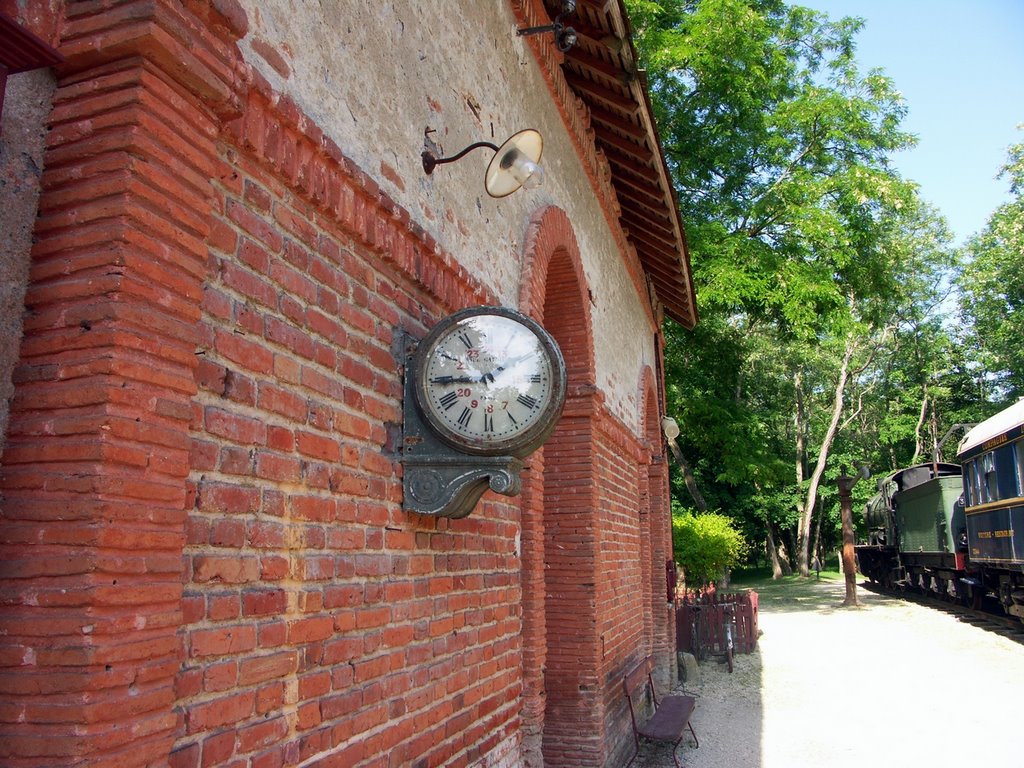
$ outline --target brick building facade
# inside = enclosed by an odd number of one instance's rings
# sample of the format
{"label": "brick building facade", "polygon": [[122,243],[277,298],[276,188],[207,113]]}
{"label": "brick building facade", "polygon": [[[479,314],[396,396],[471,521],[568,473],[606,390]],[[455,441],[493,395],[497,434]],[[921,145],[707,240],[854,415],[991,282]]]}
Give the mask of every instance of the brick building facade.
{"label": "brick building facade", "polygon": [[[671,556],[667,472],[662,446],[661,322],[665,313],[690,327],[696,320],[683,237],[620,2],[581,0],[573,18],[581,43],[563,55],[548,35],[518,36],[516,28],[549,23],[559,10],[538,0],[494,0],[488,3],[205,0],[0,0],[0,10],[59,51],[65,62],[23,85],[10,77],[1,136],[7,196],[22,185],[41,190],[37,209],[21,214],[32,239],[5,241],[4,264],[28,263],[21,338],[7,330],[13,388],[0,470],[0,764],[7,766],[481,767],[618,766],[632,741],[620,682],[623,672],[652,654],[662,684],[672,676],[674,631],[666,605],[665,563]],[[401,505],[402,345],[457,309],[482,304],[512,306],[540,321],[559,342],[568,367],[568,402],[555,435],[527,462],[520,496],[485,495],[469,518],[454,520],[410,514]],[[497,141],[526,126],[545,135],[546,186],[496,201],[483,192],[484,157],[474,155],[425,176],[419,160],[426,140],[453,152],[479,139]],[[46,143],[35,163],[15,164],[34,118]],[[46,104],[40,118],[21,112],[12,98]]]}

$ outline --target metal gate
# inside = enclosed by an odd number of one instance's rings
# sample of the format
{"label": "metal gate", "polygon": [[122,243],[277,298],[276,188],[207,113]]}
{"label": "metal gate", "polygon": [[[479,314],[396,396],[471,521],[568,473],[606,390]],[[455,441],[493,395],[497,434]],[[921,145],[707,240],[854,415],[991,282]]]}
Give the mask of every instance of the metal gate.
{"label": "metal gate", "polygon": [[733,636],[735,653],[750,653],[755,649],[758,635],[758,594],[753,591],[725,594],[701,591],[687,593],[677,598],[675,607],[677,650],[690,653],[702,657],[708,653],[725,653],[725,627],[727,606],[733,606],[733,618],[735,626]]}

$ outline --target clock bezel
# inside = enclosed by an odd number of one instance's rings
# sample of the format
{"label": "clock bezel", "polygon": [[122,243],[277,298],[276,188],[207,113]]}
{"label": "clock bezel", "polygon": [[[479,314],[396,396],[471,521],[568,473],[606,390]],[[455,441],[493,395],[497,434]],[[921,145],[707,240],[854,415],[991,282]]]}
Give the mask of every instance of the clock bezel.
{"label": "clock bezel", "polygon": [[[563,356],[553,337],[537,322],[517,310],[494,306],[477,306],[458,311],[438,322],[419,343],[413,359],[413,385],[417,408],[426,424],[441,441],[459,451],[473,455],[487,456],[508,455],[522,458],[540,447],[554,430],[564,406],[566,391],[566,369]],[[466,319],[481,316],[495,316],[513,320],[526,328],[538,341],[542,352],[547,358],[551,372],[551,395],[532,424],[514,435],[498,439],[488,440],[484,437],[469,437],[453,430],[437,418],[429,403],[428,384],[426,380],[428,361],[439,341]]]}

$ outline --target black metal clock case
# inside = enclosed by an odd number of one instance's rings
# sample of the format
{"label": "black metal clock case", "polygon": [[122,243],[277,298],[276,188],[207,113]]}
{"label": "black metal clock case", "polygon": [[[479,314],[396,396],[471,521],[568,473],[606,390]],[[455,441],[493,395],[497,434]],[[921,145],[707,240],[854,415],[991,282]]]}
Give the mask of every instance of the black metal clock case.
{"label": "black metal clock case", "polygon": [[[541,446],[557,425],[565,399],[566,376],[564,360],[555,340],[536,322],[515,310],[499,307],[479,306],[460,311],[440,321],[419,344],[407,349],[405,361],[403,457],[404,506],[407,511],[443,517],[460,518],[469,515],[485,491],[489,489],[506,496],[516,496],[521,490],[520,474],[524,458]],[[475,316],[498,316],[515,320],[535,335],[551,368],[551,400],[537,424],[525,433],[519,441],[500,440],[497,445],[461,443],[433,423],[429,410],[421,406],[425,360],[433,342],[463,320]]]}

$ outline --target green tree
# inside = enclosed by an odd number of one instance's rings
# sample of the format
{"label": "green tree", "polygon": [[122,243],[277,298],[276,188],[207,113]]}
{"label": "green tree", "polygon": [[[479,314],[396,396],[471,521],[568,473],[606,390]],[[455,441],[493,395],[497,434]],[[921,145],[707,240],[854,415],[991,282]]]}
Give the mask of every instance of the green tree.
{"label": "green tree", "polygon": [[960,280],[963,316],[972,330],[966,342],[978,351],[977,362],[995,382],[1005,400],[1012,401],[1024,395],[1024,296],[1024,142],[1010,148],[1008,160],[1000,174],[1010,180],[1011,200],[998,208],[990,217],[983,231],[970,240],[966,249],[969,260]]}
{"label": "green tree", "polygon": [[627,0],[690,242],[702,324],[682,342],[668,347],[666,374],[679,389],[672,401],[687,443],[683,448],[711,506],[755,515],[770,535],[774,526],[793,526],[794,510],[756,508],[767,501],[799,498],[795,540],[786,547],[807,574],[812,517],[833,444],[851,418],[849,392],[859,389],[881,346],[890,340],[915,283],[910,268],[926,259],[905,236],[925,219],[913,185],[902,180],[887,164],[891,152],[910,146],[913,139],[899,127],[906,108],[890,80],[879,71],[859,74],[852,56],[860,20],[831,21],[822,14],[777,0],[704,0],[700,2]]}

